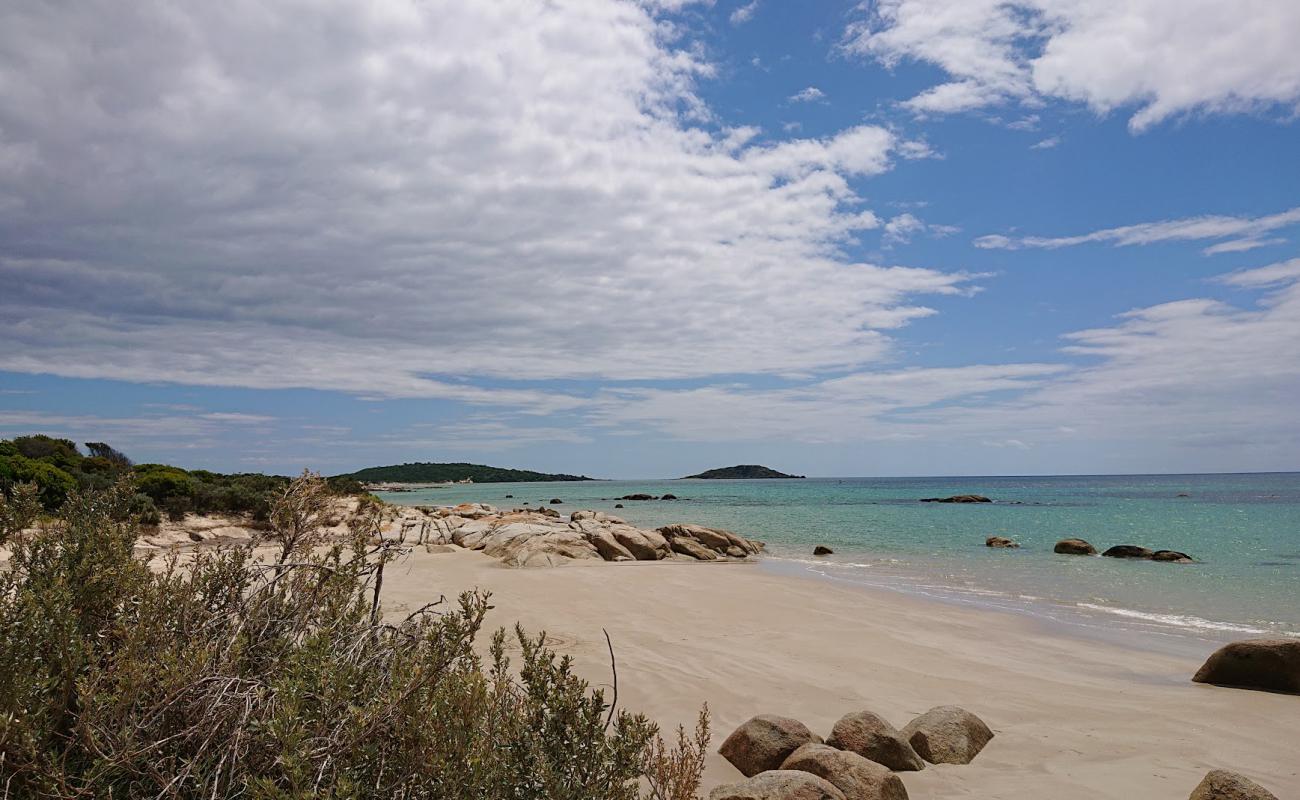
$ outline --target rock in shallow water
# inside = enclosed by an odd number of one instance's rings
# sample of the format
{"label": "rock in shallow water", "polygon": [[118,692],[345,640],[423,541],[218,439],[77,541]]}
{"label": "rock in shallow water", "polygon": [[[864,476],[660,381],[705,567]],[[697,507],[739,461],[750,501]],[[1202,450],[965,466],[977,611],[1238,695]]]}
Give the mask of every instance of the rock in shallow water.
{"label": "rock in shallow water", "polygon": [[1293,693],[1300,693],[1300,639],[1258,639],[1231,643],[1214,652],[1192,678],[1194,682],[1234,687]]}
{"label": "rock in shallow water", "polygon": [[833,747],[853,752],[896,771],[915,771],[924,769],[924,762],[904,736],[899,731],[878,715],[866,710],[846,715],[836,722],[827,741]]}
{"label": "rock in shallow water", "polygon": [[1097,555],[1097,550],[1091,544],[1084,540],[1076,538],[1071,538],[1062,540],[1057,542],[1054,548],[1054,552],[1058,554],[1087,555]]}
{"label": "rock in shallow water", "polygon": [[990,499],[981,495],[967,494],[965,495],[958,495],[942,498],[935,497],[931,498],[922,498],[919,502],[938,503],[992,503]]}
{"label": "rock in shallow water", "polygon": [[813,551],[813,555],[818,556],[829,555],[834,553],[833,549],[829,547],[821,545],[817,545]]}
{"label": "rock in shallow water", "polygon": [[804,724],[795,719],[773,715],[757,715],[739,726],[721,745],[718,752],[748,778],[764,771],[778,769],[788,756],[805,743],[821,742]]}
{"label": "rock in shallow water", "polygon": [[986,547],[995,548],[1019,548],[1020,544],[1009,538],[995,535],[987,538],[985,543]]}
{"label": "rock in shallow water", "polygon": [[1158,550],[1153,553],[1151,557],[1153,561],[1161,562],[1180,563],[1195,563],[1195,559],[1187,554],[1178,551],[1166,550]]}
{"label": "rock in shallow water", "polygon": [[1109,548],[1101,554],[1106,557],[1121,558],[1149,559],[1154,555],[1153,551],[1145,547],[1125,544],[1127,545],[1116,545]]}
{"label": "rock in shallow water", "polygon": [[1263,787],[1238,774],[1224,770],[1211,770],[1192,793],[1189,800],[1278,800],[1276,796]]}
{"label": "rock in shallow water", "polygon": [[979,717],[957,706],[940,706],[931,709],[905,726],[901,733],[924,760],[934,764],[969,764],[995,735]]}
{"label": "rock in shallow water", "polygon": [[810,743],[802,746],[789,756],[781,766],[782,770],[798,770],[813,774],[832,784],[851,800],[907,800],[908,794],[900,778],[887,768],[852,752],[837,749],[826,744]]}
{"label": "rock in shallow water", "polygon": [[743,782],[716,787],[709,795],[709,800],[847,800],[845,795],[831,783],[811,773],[793,770],[769,770],[761,773]]}

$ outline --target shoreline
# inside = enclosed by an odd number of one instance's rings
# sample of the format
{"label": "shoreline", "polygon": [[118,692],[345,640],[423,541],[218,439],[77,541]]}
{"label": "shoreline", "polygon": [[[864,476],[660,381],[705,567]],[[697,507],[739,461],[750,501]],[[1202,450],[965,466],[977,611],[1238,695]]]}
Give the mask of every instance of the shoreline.
{"label": "shoreline", "polygon": [[940,765],[901,775],[913,799],[961,797],[1074,800],[1186,797],[1210,768],[1236,769],[1272,789],[1282,800],[1295,799],[1300,777],[1292,743],[1300,740],[1300,697],[1192,684],[1190,679],[1204,656],[1176,655],[1067,635],[1024,616],[949,605],[885,591],[780,573],[763,564],[737,563],[701,574],[706,565],[678,562],[648,565],[577,563],[555,569],[508,569],[477,552],[430,554],[418,550],[389,573],[391,613],[475,586],[494,592],[490,628],[519,621],[531,632],[545,629],[594,686],[609,685],[610,667],[602,632],[607,629],[615,645],[621,706],[646,713],[668,730],[692,722],[701,702],[710,703],[715,735],[705,774],[706,788],[737,779],[739,773],[713,751],[735,726],[757,713],[793,715],[824,736],[838,716],[867,707],[899,726],[932,706],[956,703],[980,715],[998,735],[970,766]]}

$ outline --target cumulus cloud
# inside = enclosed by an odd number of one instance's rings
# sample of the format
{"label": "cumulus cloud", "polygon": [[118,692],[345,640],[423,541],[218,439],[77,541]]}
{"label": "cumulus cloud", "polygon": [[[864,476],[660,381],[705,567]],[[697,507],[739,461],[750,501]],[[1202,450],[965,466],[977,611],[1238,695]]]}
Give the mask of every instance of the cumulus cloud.
{"label": "cumulus cloud", "polygon": [[[767,138],[754,128],[718,129],[694,87],[713,70],[661,15],[683,2],[336,1],[313,5],[243,2],[173,6],[8,4],[0,12],[0,364],[0,369],[74,376],[268,388],[305,386],[383,396],[426,397],[514,405],[540,414],[576,407],[583,398],[505,382],[563,378],[638,379],[842,369],[875,361],[889,351],[888,330],[930,313],[921,296],[962,292],[969,279],[961,274],[856,262],[844,254],[859,232],[880,225],[851,183],[890,169],[895,158],[925,157],[928,148],[869,124],[817,139]],[[493,378],[487,389],[458,378]]]}
{"label": "cumulus cloud", "polygon": [[814,86],[809,86],[790,96],[788,99],[793,102],[811,102],[823,99],[826,95],[823,91]]}
{"label": "cumulus cloud", "polygon": [[738,7],[730,13],[729,20],[732,25],[740,25],[752,19],[758,10],[759,4],[759,0],[753,0],[753,1]]}
{"label": "cumulus cloud", "polygon": [[1117,246],[1131,246],[1176,241],[1191,241],[1235,237],[1230,241],[1208,247],[1204,252],[1208,255],[1231,252],[1239,252],[1284,241],[1277,239],[1263,240],[1261,234],[1300,224],[1300,208],[1293,208],[1282,212],[1254,218],[1222,215],[1209,215],[1116,227],[1073,236],[1056,237],[988,235],[974,239],[975,246],[984,249],[1054,249],[1092,243],[1107,243]]}
{"label": "cumulus cloud", "polygon": [[937,65],[950,77],[904,103],[917,112],[952,113],[1015,101],[1032,106],[1052,97],[1082,103],[1099,113],[1135,107],[1129,127],[1139,132],[1172,116],[1189,113],[1233,113],[1278,105],[1292,111],[1300,101],[1300,62],[1294,47],[1294,32],[1300,29],[1300,4],[1275,0],[1183,0],[878,0],[862,3],[845,37],[844,48],[892,66],[905,59]]}

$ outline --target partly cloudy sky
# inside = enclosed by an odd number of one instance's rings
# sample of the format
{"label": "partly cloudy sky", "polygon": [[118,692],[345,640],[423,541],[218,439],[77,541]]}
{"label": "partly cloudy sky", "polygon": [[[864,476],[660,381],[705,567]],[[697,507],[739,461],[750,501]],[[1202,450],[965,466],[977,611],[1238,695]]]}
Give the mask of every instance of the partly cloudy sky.
{"label": "partly cloudy sky", "polygon": [[112,442],[136,458],[218,469],[339,472],[384,462],[467,460],[612,477],[670,476],[743,461],[814,475],[999,474],[1300,469],[1300,4],[1275,0],[895,0],[792,3],[769,0],[355,0],[137,4],[90,3],[11,3],[0,6],[0,437],[35,431]]}

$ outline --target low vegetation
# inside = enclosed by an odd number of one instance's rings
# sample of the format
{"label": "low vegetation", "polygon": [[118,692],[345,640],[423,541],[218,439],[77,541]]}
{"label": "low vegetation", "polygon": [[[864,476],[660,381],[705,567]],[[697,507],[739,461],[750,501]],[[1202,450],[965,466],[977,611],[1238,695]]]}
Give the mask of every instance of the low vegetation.
{"label": "low vegetation", "polygon": [[[283,492],[290,482],[288,477],[253,473],[221,474],[203,470],[187,470],[163,464],[133,464],[129,458],[106,443],[86,442],[86,455],[70,440],[41,435],[33,435],[0,441],[0,491],[9,496],[17,483],[32,483],[37,486],[40,503],[47,512],[57,510],[73,491],[103,490],[125,478],[132,478],[137,489],[129,504],[135,517],[146,524],[156,524],[164,513],[177,520],[187,513],[217,513],[246,515],[258,521],[267,520],[274,499]],[[338,492],[359,493],[364,490],[359,482],[343,478],[331,479],[331,486]]]}
{"label": "low vegetation", "polygon": [[680,730],[675,745],[665,744],[647,718],[619,710],[574,673],[572,661],[548,648],[545,636],[497,630],[486,647],[477,647],[490,607],[488,594],[473,592],[430,604],[398,619],[383,615],[383,568],[406,553],[405,543],[382,537],[383,506],[363,500],[346,541],[323,541],[320,526],[333,492],[319,476],[307,474],[283,486],[270,505],[262,549],[251,543],[151,565],[131,555],[138,528],[129,509],[138,491],[129,479],[103,489],[72,488],[54,517],[31,528],[45,498],[35,483],[14,484],[0,504],[0,545],[11,552],[0,574],[0,777],[0,798],[441,798],[535,800],[685,800],[696,795],[708,740],[707,709],[693,737]]}

